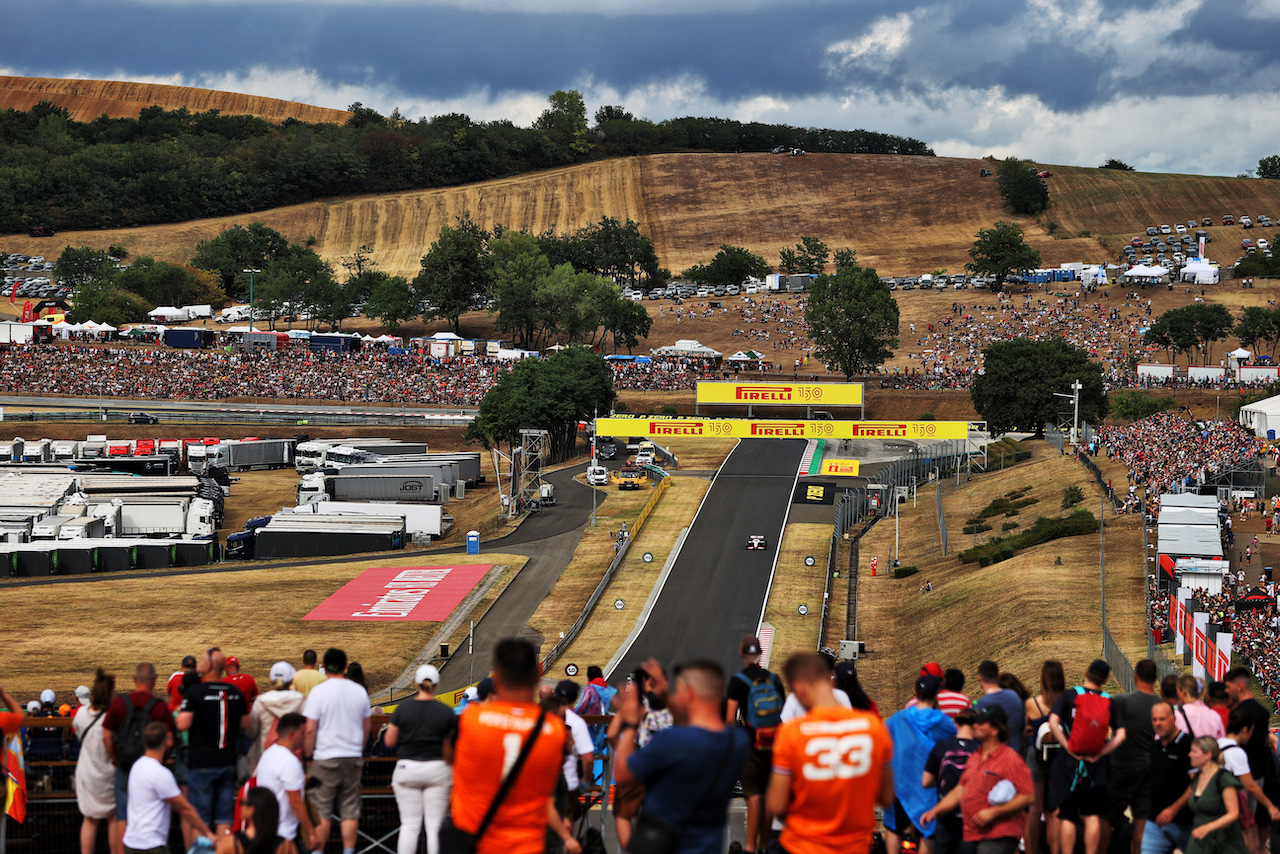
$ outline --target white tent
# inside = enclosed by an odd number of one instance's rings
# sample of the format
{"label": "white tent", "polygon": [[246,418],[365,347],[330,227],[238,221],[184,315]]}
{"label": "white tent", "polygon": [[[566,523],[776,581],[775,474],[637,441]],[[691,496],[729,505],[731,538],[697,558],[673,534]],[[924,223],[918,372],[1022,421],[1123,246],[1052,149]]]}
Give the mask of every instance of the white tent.
{"label": "white tent", "polygon": [[656,349],[653,354],[659,356],[687,356],[708,359],[720,359],[723,354],[692,339],[681,339],[670,345]]}
{"label": "white tent", "polygon": [[1267,437],[1270,431],[1275,431],[1275,435],[1280,435],[1280,396],[1275,396],[1241,407],[1238,418],[1241,424],[1250,429],[1259,437]]}
{"label": "white tent", "polygon": [[1126,271],[1124,275],[1129,278],[1157,278],[1167,276],[1169,272],[1168,268],[1157,266],[1137,265]]}
{"label": "white tent", "polygon": [[103,323],[98,325],[97,330],[100,333],[107,333],[114,332],[118,331],[116,327]]}
{"label": "white tent", "polygon": [[1218,269],[1202,259],[1191,259],[1187,264],[1183,266],[1179,274],[1180,280],[1184,282],[1193,282],[1197,284],[1217,284],[1221,278]]}
{"label": "white tent", "polygon": [[441,332],[437,332],[430,336],[430,340],[463,340],[462,337],[452,332],[443,331]]}
{"label": "white tent", "polygon": [[395,343],[399,343],[401,339],[384,333],[385,334],[381,335],[374,339],[375,343],[385,343],[390,344]]}

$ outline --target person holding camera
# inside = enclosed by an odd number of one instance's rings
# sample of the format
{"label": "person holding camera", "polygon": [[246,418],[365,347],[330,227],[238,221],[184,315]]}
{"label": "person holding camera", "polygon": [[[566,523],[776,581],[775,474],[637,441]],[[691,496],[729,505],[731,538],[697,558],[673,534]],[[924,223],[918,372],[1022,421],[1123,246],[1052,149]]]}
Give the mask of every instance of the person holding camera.
{"label": "person holding camera", "polygon": [[[637,667],[627,680],[639,694],[643,710],[643,716],[634,731],[624,730],[622,715],[614,715],[608,727],[607,738],[610,745],[617,751],[619,739],[625,736],[631,740],[637,750],[646,747],[655,734],[674,725],[674,720],[668,704],[669,683],[664,670],[658,665],[655,669],[655,676],[651,677],[643,666]],[[616,835],[621,849],[626,849],[630,841],[633,821],[638,815],[645,791],[643,783],[635,779],[624,782],[615,782],[613,805]]]}

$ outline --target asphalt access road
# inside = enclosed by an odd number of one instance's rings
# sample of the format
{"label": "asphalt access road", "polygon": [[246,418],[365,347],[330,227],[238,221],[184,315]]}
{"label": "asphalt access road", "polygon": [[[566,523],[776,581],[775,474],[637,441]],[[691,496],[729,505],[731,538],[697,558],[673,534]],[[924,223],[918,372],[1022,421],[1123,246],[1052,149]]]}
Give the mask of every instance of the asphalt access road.
{"label": "asphalt access road", "polygon": [[[586,464],[556,471],[543,479],[554,486],[558,504],[533,514],[524,520],[516,531],[505,537],[481,543],[481,560],[485,552],[519,554],[531,558],[475,626],[473,649],[469,655],[464,642],[441,669],[441,691],[452,691],[469,684],[489,673],[494,645],[502,638],[518,634],[550,592],[572,558],[591,513],[593,489],[573,480],[574,476],[585,472]],[[547,651],[559,638],[546,638],[542,651]],[[601,492],[597,498],[601,501],[607,493]]]}
{"label": "asphalt access road", "polygon": [[[722,663],[730,674],[742,668],[737,649],[742,636],[756,631],[768,592],[772,571],[800,460],[807,445],[803,440],[742,440],[721,467],[643,629],[620,662],[623,674],[651,655],[668,666],[695,657],[707,657]],[[765,534],[769,548],[760,552],[744,549],[749,534]]]}

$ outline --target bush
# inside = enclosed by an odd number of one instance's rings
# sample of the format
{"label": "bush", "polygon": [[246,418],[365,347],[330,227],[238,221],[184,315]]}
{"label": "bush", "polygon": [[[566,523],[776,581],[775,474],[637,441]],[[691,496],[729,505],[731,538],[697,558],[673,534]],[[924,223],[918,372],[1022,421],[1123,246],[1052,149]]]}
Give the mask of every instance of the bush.
{"label": "bush", "polygon": [[628,411],[628,407],[625,401],[617,400],[614,406],[614,410],[617,412],[624,412]]}
{"label": "bush", "polygon": [[1081,503],[1084,499],[1083,490],[1078,486],[1070,486],[1064,489],[1063,497],[1061,507],[1065,510]]}
{"label": "bush", "polygon": [[918,567],[914,566],[905,566],[903,567],[899,567],[893,570],[893,577],[899,579],[906,578],[918,573]]}
{"label": "bush", "polygon": [[933,413],[925,412],[920,415],[918,419],[920,421],[937,421],[936,417]]}
{"label": "bush", "polygon": [[677,407],[673,405],[667,405],[662,408],[661,412],[665,415],[677,415],[678,411]]}
{"label": "bush", "polygon": [[[981,511],[967,521],[967,525],[977,525],[986,519],[1001,515],[1009,516],[1017,515],[1020,509],[1038,503],[1038,499],[1020,497],[1026,490],[1021,490],[1008,495],[1017,495],[1013,498],[1003,497],[994,499]],[[967,529],[965,533],[973,533]]]}
{"label": "bush", "polygon": [[966,525],[963,529],[963,533],[968,534],[982,533],[991,530],[991,526],[983,523]]}
{"label": "bush", "polygon": [[1005,522],[1002,526],[1002,531],[1008,531],[1018,529],[1021,525],[1017,522]]}
{"label": "bush", "polygon": [[130,253],[124,245],[119,243],[115,243],[110,246],[108,250],[108,254],[113,257],[120,260],[128,258]]}
{"label": "bush", "polygon": [[1084,509],[1078,509],[1068,516],[1056,518],[1042,517],[1030,527],[1008,537],[997,537],[985,543],[960,552],[959,559],[963,563],[981,562],[985,556],[991,563],[1010,558],[1019,550],[1042,544],[1060,538],[1090,534],[1098,531],[1098,522],[1092,513]]}
{"label": "bush", "polygon": [[980,567],[984,567],[989,566],[991,562],[991,558],[984,554],[977,557],[977,562]]}

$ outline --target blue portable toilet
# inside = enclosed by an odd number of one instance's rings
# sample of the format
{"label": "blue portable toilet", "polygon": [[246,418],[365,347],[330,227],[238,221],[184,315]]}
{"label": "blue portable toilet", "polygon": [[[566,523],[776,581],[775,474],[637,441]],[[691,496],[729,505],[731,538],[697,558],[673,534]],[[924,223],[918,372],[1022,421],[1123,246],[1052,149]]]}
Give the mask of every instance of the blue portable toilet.
{"label": "blue portable toilet", "polygon": [[467,533],[466,542],[467,540],[467,555],[480,555],[480,535],[478,531],[472,530]]}
{"label": "blue portable toilet", "polygon": [[1268,441],[1274,442],[1276,437],[1276,431],[1273,429],[1267,429],[1267,437]]}

